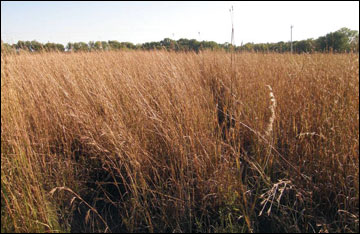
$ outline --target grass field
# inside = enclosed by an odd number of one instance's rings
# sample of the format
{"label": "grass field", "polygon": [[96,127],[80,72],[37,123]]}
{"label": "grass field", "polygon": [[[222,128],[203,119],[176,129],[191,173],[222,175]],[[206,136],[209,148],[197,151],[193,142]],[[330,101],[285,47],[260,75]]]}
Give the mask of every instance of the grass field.
{"label": "grass field", "polygon": [[1,232],[63,232],[78,231],[103,232],[359,232],[359,54],[262,54],[250,53],[236,54],[231,67],[231,54],[223,52],[184,53],[134,51],[128,52],[14,54],[1,56]]}

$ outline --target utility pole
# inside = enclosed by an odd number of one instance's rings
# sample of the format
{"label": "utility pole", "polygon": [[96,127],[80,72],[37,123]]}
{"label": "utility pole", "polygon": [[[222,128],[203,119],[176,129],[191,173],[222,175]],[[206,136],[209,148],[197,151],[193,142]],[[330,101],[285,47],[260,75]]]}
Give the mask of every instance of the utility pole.
{"label": "utility pole", "polygon": [[229,106],[232,111],[232,107],[233,101],[232,103],[233,95],[233,83],[236,75],[235,73],[235,69],[234,62],[235,64],[234,46],[234,9],[232,5],[230,9],[229,9],[231,16],[232,31],[231,34],[231,44],[230,48],[231,58],[231,75],[230,92],[230,101]]}
{"label": "utility pole", "polygon": [[233,22],[234,16],[234,9],[232,5],[230,9],[230,11],[229,9],[231,16],[232,29],[231,38],[231,45],[233,45],[234,41],[234,26]]}
{"label": "utility pole", "polygon": [[291,53],[293,53],[293,49],[292,36],[292,31],[293,25],[291,25],[290,29],[291,27]]}
{"label": "utility pole", "polygon": [[198,33],[200,46],[199,49],[199,51],[202,51],[203,48],[201,39],[200,30]]}

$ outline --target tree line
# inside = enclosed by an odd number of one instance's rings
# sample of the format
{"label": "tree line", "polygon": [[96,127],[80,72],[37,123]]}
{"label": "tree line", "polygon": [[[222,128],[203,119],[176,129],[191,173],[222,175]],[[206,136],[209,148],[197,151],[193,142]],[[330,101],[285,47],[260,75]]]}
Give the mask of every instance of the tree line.
{"label": "tree line", "polygon": [[[43,44],[35,40],[31,41],[19,41],[15,44],[2,43],[1,52],[18,52],[22,50],[33,52],[48,52],[52,51],[67,52],[90,51],[127,50],[160,50],[183,51],[193,51],[198,52],[202,50],[222,50],[229,51],[232,49],[238,52],[244,51],[253,52],[276,52],[281,53],[290,52],[291,48],[291,43],[282,41],[275,43],[249,43],[239,46],[233,46],[229,43],[220,44],[213,41],[198,41],[194,39],[185,39],[173,40],[168,37],[158,42],[148,42],[141,44],[134,44],[130,42],[120,42],[115,40],[103,41],[91,41],[87,43],[81,42],[69,43],[65,46],[62,44],[50,42]],[[346,28],[342,28],[334,32],[329,33],[316,39],[309,39],[297,41],[293,41],[293,53],[331,52],[359,52],[359,36],[358,31]]]}

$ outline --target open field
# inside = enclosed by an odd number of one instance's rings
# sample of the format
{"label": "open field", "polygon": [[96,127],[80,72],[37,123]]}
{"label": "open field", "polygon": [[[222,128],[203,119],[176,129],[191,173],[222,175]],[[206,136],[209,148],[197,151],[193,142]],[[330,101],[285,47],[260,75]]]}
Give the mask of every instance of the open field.
{"label": "open field", "polygon": [[57,53],[1,55],[1,232],[61,232],[78,231],[101,232],[302,232],[359,232],[359,54],[261,54],[251,53],[237,54],[232,61],[230,53],[220,52],[182,53],[133,51],[127,52]]}

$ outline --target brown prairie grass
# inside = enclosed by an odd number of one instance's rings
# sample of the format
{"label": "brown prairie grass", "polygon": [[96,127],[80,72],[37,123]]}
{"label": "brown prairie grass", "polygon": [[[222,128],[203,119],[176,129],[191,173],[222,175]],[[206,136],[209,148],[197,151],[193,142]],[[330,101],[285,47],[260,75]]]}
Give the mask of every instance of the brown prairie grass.
{"label": "brown prairie grass", "polygon": [[237,54],[232,73],[230,54],[222,52],[180,53],[136,51],[132,52],[54,53],[1,55],[1,232],[53,232],[74,231],[107,232],[322,232],[328,231],[359,232],[359,54]]}

